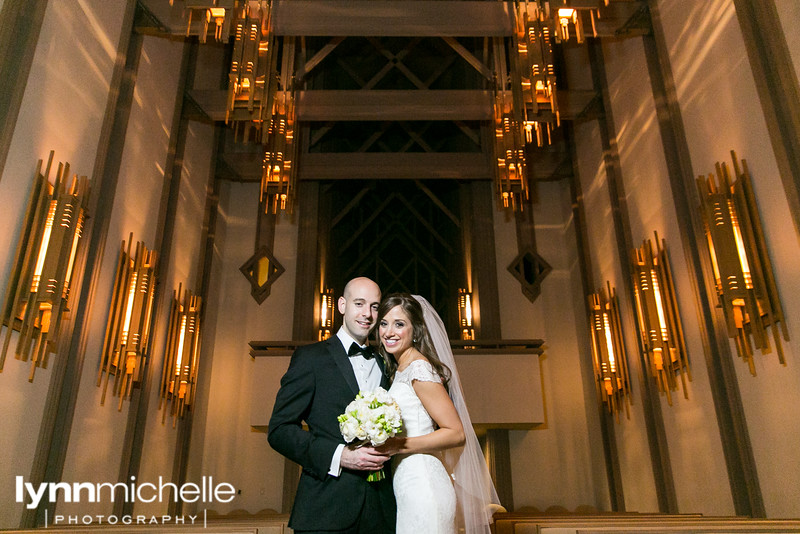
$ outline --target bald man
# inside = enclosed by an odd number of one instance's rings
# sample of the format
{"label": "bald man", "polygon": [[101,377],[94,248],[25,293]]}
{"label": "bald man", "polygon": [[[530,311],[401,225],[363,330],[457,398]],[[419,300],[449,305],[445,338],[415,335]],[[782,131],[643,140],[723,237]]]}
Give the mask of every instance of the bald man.
{"label": "bald man", "polygon": [[303,467],[289,524],[298,533],[336,533],[357,534],[394,532],[396,511],[390,476],[379,482],[366,481],[370,472],[380,469],[390,458],[369,447],[348,447],[340,433],[337,418],[360,390],[369,391],[381,386],[388,390],[390,384],[380,357],[373,357],[367,345],[367,338],[375,323],[381,292],[377,284],[368,278],[357,278],[348,282],[338,302],[338,310],[343,316],[343,324],[336,335],[324,341],[298,348],[293,355],[288,369],[282,380],[269,424],[268,440],[272,448]]}

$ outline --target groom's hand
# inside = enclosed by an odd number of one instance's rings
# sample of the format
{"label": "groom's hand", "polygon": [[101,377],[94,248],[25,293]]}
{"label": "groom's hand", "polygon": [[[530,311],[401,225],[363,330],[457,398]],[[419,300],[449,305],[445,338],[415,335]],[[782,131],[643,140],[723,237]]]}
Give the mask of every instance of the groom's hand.
{"label": "groom's hand", "polygon": [[381,468],[390,457],[384,453],[378,451],[372,447],[364,446],[356,448],[351,446],[347,446],[342,451],[340,463],[342,467],[354,470],[369,471],[375,471]]}

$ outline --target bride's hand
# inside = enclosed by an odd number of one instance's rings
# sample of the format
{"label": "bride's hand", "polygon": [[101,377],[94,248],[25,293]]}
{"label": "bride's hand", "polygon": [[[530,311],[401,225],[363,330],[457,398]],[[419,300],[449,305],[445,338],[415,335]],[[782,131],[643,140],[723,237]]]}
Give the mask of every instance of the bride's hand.
{"label": "bride's hand", "polygon": [[392,437],[387,440],[384,444],[376,448],[377,451],[382,453],[388,456],[392,456],[401,452],[404,450],[406,438],[398,437]]}

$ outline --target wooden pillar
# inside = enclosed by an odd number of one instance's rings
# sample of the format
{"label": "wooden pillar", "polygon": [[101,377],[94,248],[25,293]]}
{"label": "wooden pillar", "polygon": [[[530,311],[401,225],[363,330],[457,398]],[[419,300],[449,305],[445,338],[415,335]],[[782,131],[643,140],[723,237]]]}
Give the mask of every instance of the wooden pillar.
{"label": "wooden pillar", "polygon": [[494,233],[494,193],[490,181],[474,181],[465,187],[469,192],[469,211],[466,217],[462,217],[464,232],[468,232],[471,253],[473,304],[476,308],[476,336],[482,339],[501,340],[500,313]]}
{"label": "wooden pillar", "polygon": [[697,301],[697,318],[703,344],[706,365],[736,514],[741,516],[766,517],[754,459],[724,319],[716,306],[717,299],[715,283],[701,215],[695,207],[699,202],[690,156],[664,35],[656,2],[650,1],[650,13],[653,33],[643,37],[646,56],[674,204],[690,281]]}
{"label": "wooden pillar", "polygon": [[[297,196],[298,216],[297,261],[294,312],[293,337],[294,341],[308,341],[318,338],[314,329],[314,312],[320,290],[319,269],[319,236],[320,186],[318,181],[302,181],[298,183]],[[285,457],[284,462],[282,513],[289,513],[292,508],[301,472],[300,466]]]}
{"label": "wooden pillar", "polygon": [[319,242],[319,206],[320,186],[318,181],[299,181],[297,190],[298,209],[297,265],[296,274],[293,333],[292,340],[299,341],[315,340],[317,336],[314,330],[314,305],[320,290],[318,271],[319,263],[318,258]]}
{"label": "wooden pillar", "polygon": [[[491,181],[475,181],[462,187],[462,230],[464,234],[465,253],[469,254],[467,274],[471,274],[471,281],[476,331],[476,338],[487,340],[501,340],[499,295],[498,290],[496,256],[494,242],[494,194]],[[513,487],[509,443],[509,434],[507,429],[492,429],[487,432],[487,446],[489,461],[489,469],[502,505],[509,510],[513,510]]]}
{"label": "wooden pillar", "polygon": [[[605,168],[619,259],[622,275],[621,284],[631,303],[635,300],[630,254],[634,247],[630,225],[616,139],[616,131],[612,113],[601,42],[594,37],[587,40],[594,89],[601,97],[603,112],[598,119],[605,164]],[[677,501],[659,395],[656,384],[648,372],[644,356],[640,354],[636,367],[641,390],[642,403],[659,508],[662,513],[678,513]],[[636,332],[636,325],[631,312],[622,317],[629,332]]]}
{"label": "wooden pillar", "polygon": [[511,463],[510,458],[509,433],[508,429],[488,429],[486,437],[486,443],[489,461],[489,470],[497,491],[501,504],[509,511],[513,511],[514,507]]}
{"label": "wooden pillar", "polygon": [[[591,361],[583,358],[581,367],[583,384],[592,383],[592,388],[584,388],[587,393],[592,390],[596,392],[595,407],[600,427],[605,463],[611,510],[620,512],[625,511],[625,503],[621,471],[616,439],[614,418],[604,406]],[[582,295],[589,295],[595,290],[594,283],[593,267],[589,250],[588,234],[580,176],[578,169],[578,158],[573,125],[566,123],[562,125],[568,145],[573,166],[573,174],[570,184],[570,189],[582,290]],[[584,316],[587,326],[590,314],[588,299],[583,297]],[[585,352],[591,355],[591,347],[585,346]]]}
{"label": "wooden pillar", "polygon": [[774,0],[733,0],[741,30],[773,150],[775,155],[796,234],[800,238],[800,86]]}
{"label": "wooden pillar", "polygon": [[2,176],[28,79],[47,5],[47,0],[5,0],[0,11],[0,181]]}

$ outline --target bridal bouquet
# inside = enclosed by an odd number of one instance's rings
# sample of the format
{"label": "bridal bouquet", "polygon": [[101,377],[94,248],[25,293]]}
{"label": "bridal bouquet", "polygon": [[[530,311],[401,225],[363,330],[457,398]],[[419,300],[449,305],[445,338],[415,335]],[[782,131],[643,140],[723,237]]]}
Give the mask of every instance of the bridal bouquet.
{"label": "bridal bouquet", "polygon": [[[368,442],[373,446],[379,446],[398,433],[402,428],[402,420],[399,406],[392,398],[385,389],[379,387],[375,390],[370,392],[360,392],[356,397],[346,408],[345,413],[338,416],[339,428],[346,442],[350,443],[359,440],[362,446]],[[369,474],[368,481],[378,481],[384,479],[384,473],[382,468],[382,470]]]}

